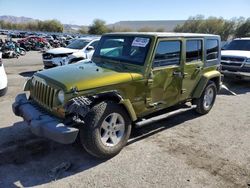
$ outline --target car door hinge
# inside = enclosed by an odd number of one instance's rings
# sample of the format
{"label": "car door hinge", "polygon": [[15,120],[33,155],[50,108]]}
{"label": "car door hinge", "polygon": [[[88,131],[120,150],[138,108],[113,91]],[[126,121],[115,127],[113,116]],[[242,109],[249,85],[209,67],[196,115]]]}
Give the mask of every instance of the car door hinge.
{"label": "car door hinge", "polygon": [[152,98],[146,98],[145,101],[146,104],[148,104],[152,102]]}
{"label": "car door hinge", "polygon": [[182,94],[186,93],[187,90],[186,89],[182,89],[181,91],[181,95]]}

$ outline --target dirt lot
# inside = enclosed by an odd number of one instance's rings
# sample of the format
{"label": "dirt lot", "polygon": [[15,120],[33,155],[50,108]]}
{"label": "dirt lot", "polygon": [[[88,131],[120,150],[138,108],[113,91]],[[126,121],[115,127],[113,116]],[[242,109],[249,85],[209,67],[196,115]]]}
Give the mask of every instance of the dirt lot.
{"label": "dirt lot", "polygon": [[16,95],[21,92],[25,80],[36,71],[42,68],[41,54],[37,52],[28,52],[26,56],[15,59],[3,59],[8,76],[9,86],[8,94],[0,99],[0,187],[30,187],[34,186],[47,187],[172,187],[250,187],[250,83],[242,82],[226,83],[229,88],[237,94],[237,96],[230,95],[227,91],[222,91],[218,96],[215,106],[209,114],[204,116],[198,116],[193,110],[182,114],[133,131],[133,134],[128,144],[119,155],[107,161],[94,159],[75,145],[62,145],[33,136],[22,119],[13,115],[11,105]]}

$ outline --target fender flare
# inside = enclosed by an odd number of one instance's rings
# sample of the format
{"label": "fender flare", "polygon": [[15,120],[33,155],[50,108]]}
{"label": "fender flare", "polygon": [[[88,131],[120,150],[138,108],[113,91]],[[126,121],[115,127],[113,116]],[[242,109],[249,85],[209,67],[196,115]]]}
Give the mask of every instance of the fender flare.
{"label": "fender flare", "polygon": [[123,99],[121,95],[118,92],[114,91],[109,91],[111,92],[106,92],[97,94],[92,96],[81,96],[73,98],[67,103],[66,103],[64,107],[66,114],[73,115],[79,118],[79,117],[84,118],[94,105],[102,101],[106,100],[110,100],[122,105],[122,106],[126,111],[130,117],[132,121],[138,120],[137,119],[137,117],[133,107],[129,99]]}
{"label": "fender flare", "polygon": [[206,86],[209,81],[209,80],[213,80],[214,81],[216,85],[218,90],[219,90],[221,83],[221,73],[219,71],[213,70],[215,71],[210,71],[206,73],[202,76],[195,89],[192,95],[192,98],[201,98],[199,97],[203,94],[202,93]]}

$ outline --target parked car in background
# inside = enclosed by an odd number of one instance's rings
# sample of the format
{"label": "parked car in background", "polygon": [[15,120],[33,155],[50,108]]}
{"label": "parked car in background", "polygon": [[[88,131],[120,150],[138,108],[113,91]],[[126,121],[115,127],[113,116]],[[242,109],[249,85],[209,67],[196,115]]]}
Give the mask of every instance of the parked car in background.
{"label": "parked car in background", "polygon": [[237,38],[239,39],[235,39],[225,46],[222,50],[221,55],[222,53],[221,62],[221,72],[227,77],[239,79],[250,80],[250,38]]}
{"label": "parked car in background", "polygon": [[103,35],[91,60],[85,60],[81,62],[38,72],[26,83],[24,91],[30,91],[28,98],[25,93],[17,96],[12,107],[13,111],[17,116],[21,116],[29,125],[34,134],[45,137],[64,144],[73,143],[79,136],[79,142],[86,151],[95,157],[108,158],[118,154],[126,144],[130,136],[132,126],[139,127],[156,121],[163,116],[155,117],[155,113],[164,109],[169,112],[163,115],[166,117],[189,110],[194,109],[200,114],[207,114],[212,108],[215,102],[216,96],[221,84],[221,74],[217,69],[221,59],[220,50],[220,37],[216,35],[202,34],[158,33],[117,33]]}
{"label": "parked car in background", "polygon": [[43,54],[43,58],[44,68],[46,69],[54,67],[59,66],[70,64],[85,59],[91,59],[95,49],[98,44],[100,37],[84,37],[86,38],[82,38],[76,39],[64,48],[65,47],[59,48],[51,49],[47,51]]}
{"label": "parked car in background", "polygon": [[5,72],[4,66],[2,60],[2,52],[0,52],[0,96],[2,96],[6,94],[7,90],[7,76]]}

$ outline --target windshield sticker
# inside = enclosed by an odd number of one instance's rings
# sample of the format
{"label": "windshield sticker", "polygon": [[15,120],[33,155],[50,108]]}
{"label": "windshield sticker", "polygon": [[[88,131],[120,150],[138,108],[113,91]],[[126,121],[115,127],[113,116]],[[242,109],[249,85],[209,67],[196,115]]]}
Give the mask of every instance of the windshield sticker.
{"label": "windshield sticker", "polygon": [[145,38],[135,37],[135,39],[133,41],[132,46],[137,47],[146,47],[149,42],[149,38]]}

